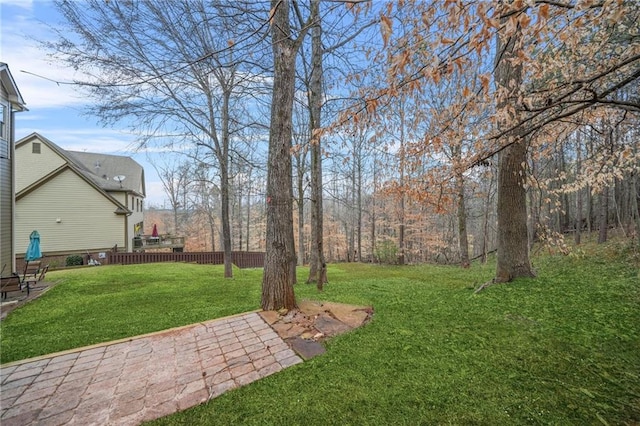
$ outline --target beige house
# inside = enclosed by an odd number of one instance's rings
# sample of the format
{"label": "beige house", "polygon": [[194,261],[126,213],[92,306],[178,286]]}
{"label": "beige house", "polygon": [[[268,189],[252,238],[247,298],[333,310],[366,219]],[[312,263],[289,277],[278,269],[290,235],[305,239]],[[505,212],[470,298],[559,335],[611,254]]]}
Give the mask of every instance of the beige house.
{"label": "beige house", "polygon": [[15,255],[15,237],[14,220],[15,206],[14,202],[15,186],[14,172],[15,168],[14,159],[14,143],[15,137],[14,112],[27,111],[25,104],[6,63],[0,62],[0,265],[2,277],[16,272]]}
{"label": "beige house", "polygon": [[90,253],[96,255],[116,248],[120,251],[132,251],[134,236],[143,229],[143,204],[145,196],[144,169],[130,157],[94,153],[66,151],[37,132],[17,141],[15,148],[16,176],[16,213],[15,217],[16,239],[16,257],[23,257],[28,247],[30,233],[37,229],[41,238],[41,249],[44,256],[48,257]]}

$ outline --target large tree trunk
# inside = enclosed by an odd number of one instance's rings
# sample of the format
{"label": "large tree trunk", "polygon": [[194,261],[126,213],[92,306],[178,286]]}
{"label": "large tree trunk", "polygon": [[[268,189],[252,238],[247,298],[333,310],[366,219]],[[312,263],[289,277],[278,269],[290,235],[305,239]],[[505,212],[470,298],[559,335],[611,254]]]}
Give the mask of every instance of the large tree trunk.
{"label": "large tree trunk", "polygon": [[224,278],[233,278],[232,259],[232,241],[229,210],[230,206],[229,159],[229,144],[230,140],[229,127],[229,103],[231,92],[226,90],[223,96],[222,119],[222,152],[218,160],[220,164],[221,215],[222,233],[224,257]]}
{"label": "large tree trunk", "polygon": [[323,205],[322,182],[322,154],[320,130],[321,126],[321,108],[323,100],[322,89],[322,49],[321,40],[322,28],[320,23],[319,0],[312,0],[311,5],[311,13],[312,19],[315,24],[312,30],[312,66],[310,82],[310,93],[309,98],[310,102],[311,145],[311,234],[310,267],[308,283],[315,282],[319,291],[323,290],[323,284],[327,281],[323,242]]}
{"label": "large tree trunk", "polygon": [[[517,127],[502,138],[503,142],[507,146],[499,155],[498,193],[497,210],[498,221],[496,282],[508,282],[519,277],[535,277],[529,258],[525,180],[525,167],[527,160],[526,145],[521,127]],[[520,118],[513,107],[518,97],[522,80],[522,66],[516,63],[518,46],[521,41],[521,31],[518,27],[513,35],[507,36],[499,34],[496,52],[497,58],[495,77],[498,93],[497,114],[501,117],[498,121],[498,131],[503,132],[512,127]]]}
{"label": "large tree trunk", "polygon": [[459,246],[460,252],[460,260],[462,268],[468,268],[470,264],[468,245],[467,222],[464,189],[464,180],[461,172],[457,178],[458,194],[458,209],[457,213],[458,221]]}
{"label": "large tree trunk", "polygon": [[458,235],[460,258],[460,263],[463,268],[468,268],[470,264],[468,244],[467,221],[465,199],[465,189],[464,176],[461,170],[458,169],[461,162],[461,146],[453,146],[453,155],[454,167],[456,167],[456,171],[455,175],[456,179],[456,186],[458,202],[457,205]]}
{"label": "large tree trunk", "polygon": [[274,58],[274,69],[268,161],[266,202],[267,208],[266,251],[262,287],[261,307],[265,310],[293,309],[297,306],[293,288],[292,265],[296,262],[295,251],[292,246],[293,239],[292,182],[291,148],[292,126],[292,113],[295,83],[295,64],[297,43],[291,39],[289,19],[289,1],[271,0],[271,6],[273,15],[271,25],[272,43]]}
{"label": "large tree trunk", "polygon": [[[286,239],[288,247],[286,252],[290,253],[290,283],[293,285],[297,284],[297,259],[295,235],[293,221],[293,202],[294,198],[293,185],[293,173],[291,161],[290,161],[289,166],[289,178],[290,182],[289,189],[290,194],[289,198],[291,201],[291,226],[287,227],[287,229],[282,229],[287,233]],[[292,147],[290,141],[289,146],[290,153]],[[289,156],[290,160],[291,156]]]}
{"label": "large tree trunk", "polygon": [[523,183],[522,171],[522,163],[526,158],[526,149],[524,143],[519,142],[508,147],[501,154],[498,181],[498,201],[497,205],[498,225],[497,241],[498,255],[496,278],[496,282],[507,282],[519,277],[535,277],[529,258],[529,247],[527,233],[526,194]]}
{"label": "large tree trunk", "polygon": [[229,217],[229,206],[230,202],[229,195],[228,175],[225,171],[221,173],[221,182],[227,182],[221,185],[221,215],[224,259],[224,278],[231,278],[233,274],[232,264],[231,233]]}

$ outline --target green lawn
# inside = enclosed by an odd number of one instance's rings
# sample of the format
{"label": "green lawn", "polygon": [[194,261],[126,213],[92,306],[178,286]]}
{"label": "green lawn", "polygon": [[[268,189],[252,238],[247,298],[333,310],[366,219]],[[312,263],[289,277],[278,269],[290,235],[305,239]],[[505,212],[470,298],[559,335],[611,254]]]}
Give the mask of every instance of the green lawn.
{"label": "green lawn", "polygon": [[[319,295],[313,286],[297,285],[297,297],[375,306],[374,320],[364,327],[329,341],[326,354],[224,395],[211,402],[154,422],[160,425],[225,424],[381,424],[582,424],[639,424],[640,418],[640,277],[632,254],[615,245],[587,246],[578,255],[535,258],[539,278],[490,287],[476,296],[472,289],[492,276],[494,266],[475,265],[470,269],[430,266],[391,267],[357,264],[330,265],[327,289]],[[192,265],[160,264],[122,267],[104,267],[51,273],[50,277],[62,282],[40,299],[12,313],[2,324],[2,362],[73,347],[138,334],[258,308],[259,303],[261,271],[237,271],[234,281],[223,281],[220,267]]]}
{"label": "green lawn", "polygon": [[59,283],[44,295],[11,313],[2,321],[1,358],[2,363],[83,346],[137,335],[258,309],[260,300],[261,270],[235,270],[236,278],[232,281],[223,280],[223,267],[218,266],[172,263],[122,266],[105,266],[49,272],[46,279]]}

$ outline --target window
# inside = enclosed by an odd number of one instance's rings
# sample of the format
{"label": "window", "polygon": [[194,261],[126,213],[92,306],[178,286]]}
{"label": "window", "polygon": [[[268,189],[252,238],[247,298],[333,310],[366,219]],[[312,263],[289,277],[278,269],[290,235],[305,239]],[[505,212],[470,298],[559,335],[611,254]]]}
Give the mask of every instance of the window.
{"label": "window", "polygon": [[41,152],[41,143],[37,142],[33,142],[32,145],[32,153],[35,154],[40,154]]}
{"label": "window", "polygon": [[5,159],[10,159],[10,151],[9,138],[8,131],[5,124],[7,119],[6,114],[7,108],[4,104],[0,104],[0,158]]}
{"label": "window", "polygon": [[0,105],[0,138],[4,139],[8,139],[8,138],[5,134],[6,127],[5,122],[6,124],[6,108],[4,104]]}

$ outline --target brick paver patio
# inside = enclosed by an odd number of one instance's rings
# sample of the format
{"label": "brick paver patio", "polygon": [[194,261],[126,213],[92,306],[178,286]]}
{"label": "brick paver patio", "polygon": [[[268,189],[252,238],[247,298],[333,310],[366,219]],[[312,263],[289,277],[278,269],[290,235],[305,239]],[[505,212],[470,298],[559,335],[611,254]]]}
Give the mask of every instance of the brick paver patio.
{"label": "brick paver patio", "polygon": [[135,425],[197,405],[230,390],[274,373],[302,361],[272,328],[256,312],[240,315],[76,350],[3,365],[0,369],[0,422],[1,426],[20,425]]}

